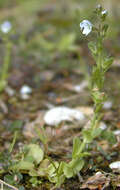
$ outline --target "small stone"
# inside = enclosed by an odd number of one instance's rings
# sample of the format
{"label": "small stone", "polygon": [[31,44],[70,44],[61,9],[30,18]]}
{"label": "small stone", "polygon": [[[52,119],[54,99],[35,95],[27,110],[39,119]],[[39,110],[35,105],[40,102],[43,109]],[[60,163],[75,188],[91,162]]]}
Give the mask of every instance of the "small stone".
{"label": "small stone", "polygon": [[101,175],[103,174],[99,171],[100,172],[96,172],[95,175],[98,176],[96,175]]}
{"label": "small stone", "polygon": [[15,89],[14,91],[11,87],[7,86],[5,89],[5,92],[11,97],[15,95]]}
{"label": "small stone", "polygon": [[86,106],[79,106],[81,107],[76,107],[77,110],[83,113],[86,117],[90,117],[93,116],[94,111],[92,107]]}
{"label": "small stone", "polygon": [[120,161],[115,161],[117,162],[112,162],[109,166],[113,171],[120,172]]}
{"label": "small stone", "polygon": [[87,81],[83,81],[81,84],[77,85],[76,84],[73,88],[74,91],[78,93],[83,91],[88,85],[88,82]]}
{"label": "small stone", "polygon": [[99,128],[103,130],[107,129],[107,125],[103,122],[100,122]]}
{"label": "small stone", "polygon": [[48,111],[47,112],[44,117],[44,120],[47,125],[56,126],[62,122],[63,121],[72,121],[77,120],[82,122],[85,118],[84,114],[81,112],[75,109],[72,109],[67,107],[61,106],[62,107],[57,107],[53,108]]}
{"label": "small stone", "polygon": [[106,110],[111,108],[112,106],[112,102],[110,101],[105,101],[107,102],[104,102],[103,107],[105,110],[106,108]]}
{"label": "small stone", "polygon": [[117,130],[113,132],[115,136],[116,134],[116,136],[120,135],[120,130]]}

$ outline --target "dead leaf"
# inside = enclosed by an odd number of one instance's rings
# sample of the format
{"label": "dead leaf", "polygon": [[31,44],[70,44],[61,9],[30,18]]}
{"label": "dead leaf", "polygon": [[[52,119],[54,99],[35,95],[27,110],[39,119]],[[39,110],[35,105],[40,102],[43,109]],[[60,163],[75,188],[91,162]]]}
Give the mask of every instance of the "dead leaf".
{"label": "dead leaf", "polygon": [[100,172],[97,172],[95,175],[89,178],[88,179],[82,186],[81,189],[86,189],[87,188],[91,190],[93,190],[97,189],[102,190],[109,185],[110,181],[110,178],[105,176],[105,175]]}
{"label": "dead leaf", "polygon": [[26,124],[23,129],[23,135],[27,138],[33,138],[37,136],[36,132],[35,131],[35,127],[38,127],[40,130],[40,126],[41,128],[44,124],[44,122],[43,117],[45,112],[43,111],[39,111],[37,114],[36,119],[34,121],[26,123]]}

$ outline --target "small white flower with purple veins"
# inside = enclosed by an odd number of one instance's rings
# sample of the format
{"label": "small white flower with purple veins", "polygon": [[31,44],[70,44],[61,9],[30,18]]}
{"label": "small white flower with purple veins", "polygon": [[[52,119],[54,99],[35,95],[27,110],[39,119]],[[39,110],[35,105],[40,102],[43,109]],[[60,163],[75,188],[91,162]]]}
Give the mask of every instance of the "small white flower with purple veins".
{"label": "small white flower with purple veins", "polygon": [[100,13],[104,16],[105,15],[107,15],[108,11],[107,10],[104,10]]}
{"label": "small white flower with purple veins", "polygon": [[10,22],[9,21],[5,21],[5,22],[2,23],[4,24],[1,24],[0,28],[3,33],[7,33],[11,30],[12,26]]}
{"label": "small white flower with purple veins", "polygon": [[32,89],[28,86],[27,85],[23,85],[20,90],[20,94],[22,99],[25,100],[29,99],[31,92],[32,94]]}
{"label": "small white flower with purple veins", "polygon": [[27,85],[23,85],[20,90],[20,93],[23,94],[28,94],[32,93],[32,89],[28,86]]}
{"label": "small white flower with purple veins", "polygon": [[91,22],[87,20],[83,20],[80,24],[80,28],[83,34],[87,36],[92,30],[92,23]]}

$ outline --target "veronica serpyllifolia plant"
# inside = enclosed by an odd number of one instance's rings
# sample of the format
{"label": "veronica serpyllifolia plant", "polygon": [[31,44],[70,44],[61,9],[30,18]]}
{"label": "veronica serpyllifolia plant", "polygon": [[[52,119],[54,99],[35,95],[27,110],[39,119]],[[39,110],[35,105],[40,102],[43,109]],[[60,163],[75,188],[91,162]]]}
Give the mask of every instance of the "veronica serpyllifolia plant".
{"label": "veronica serpyllifolia plant", "polygon": [[[107,34],[108,26],[105,21],[108,13],[107,10],[103,10],[102,6],[98,5],[95,11],[95,14],[97,18],[97,21],[95,25],[88,20],[83,20],[80,24],[80,28],[82,33],[86,36],[93,32],[96,34],[95,41],[89,42],[88,45],[89,48],[95,61],[95,65],[93,65],[92,73],[90,79],[90,91],[92,99],[94,103],[94,113],[93,117],[90,121],[90,126],[82,130],[82,142],[78,137],[73,140],[73,144],[72,159],[69,163],[64,162],[60,162],[55,170],[54,177],[55,182],[57,186],[64,182],[65,178],[70,178],[78,174],[79,174],[80,170],[84,167],[85,161],[84,157],[90,155],[87,151],[86,146],[88,144],[92,143],[94,139],[98,136],[99,136],[102,131],[103,130],[99,127],[99,123],[102,116],[101,111],[104,102],[106,98],[106,94],[103,91],[105,73],[110,67],[113,61],[113,58],[106,55],[106,54],[103,43]],[[51,179],[50,176],[49,179]]]}
{"label": "veronica serpyllifolia plant", "polygon": [[12,29],[12,25],[11,22],[7,21],[3,22],[0,26],[0,31],[3,41],[3,42],[5,46],[5,53],[6,51],[3,62],[3,66],[0,73],[0,92],[2,92],[5,88],[7,84],[8,70],[9,70],[10,62],[11,50],[12,44],[9,38],[9,35]]}
{"label": "veronica serpyllifolia plant", "polygon": [[107,34],[108,26],[106,23],[106,18],[108,13],[107,10],[103,10],[102,6],[98,5],[95,11],[95,16],[97,17],[97,21],[95,25],[88,20],[83,20],[80,24],[80,28],[82,33],[86,36],[93,32],[96,34],[95,41],[89,42],[88,45],[89,48],[95,61],[95,65],[93,66],[92,73],[90,79],[90,91],[94,104],[94,113],[93,117],[90,121],[89,127],[83,129],[82,134],[82,142],[78,137],[73,140],[73,144],[72,159],[69,163],[61,162],[58,167],[56,171],[57,171],[55,178],[57,186],[59,186],[65,179],[66,178],[70,178],[78,174],[79,174],[80,170],[84,167],[85,161],[84,157],[90,155],[87,151],[86,149],[86,145],[92,143],[94,139],[95,138],[101,134],[102,130],[99,126],[99,123],[102,116],[101,111],[104,102],[106,98],[106,94],[103,91],[105,73],[110,67],[113,61],[113,58],[106,55],[106,54],[103,43]]}
{"label": "veronica serpyllifolia plant", "polygon": [[101,129],[98,126],[100,120],[102,116],[101,114],[101,110],[104,102],[106,98],[106,94],[103,92],[104,80],[105,74],[106,72],[110,67],[113,61],[113,58],[108,56],[107,55],[105,51],[103,43],[107,34],[108,26],[108,24],[106,24],[106,18],[108,13],[107,10],[103,10],[102,6],[100,5],[99,4],[96,8],[95,13],[98,21],[95,25],[93,24],[89,21],[85,20],[80,23],[80,28],[83,34],[87,35],[86,36],[93,31],[96,35],[96,40],[94,41],[89,42],[88,45],[89,48],[95,61],[95,65],[93,65],[93,67],[90,82],[90,90],[91,94],[94,104],[94,115],[91,121],[90,120],[90,125],[88,129],[83,130],[83,142],[80,147],[80,151],[81,153],[84,149],[87,143],[91,143],[95,137],[96,137],[101,133]]}

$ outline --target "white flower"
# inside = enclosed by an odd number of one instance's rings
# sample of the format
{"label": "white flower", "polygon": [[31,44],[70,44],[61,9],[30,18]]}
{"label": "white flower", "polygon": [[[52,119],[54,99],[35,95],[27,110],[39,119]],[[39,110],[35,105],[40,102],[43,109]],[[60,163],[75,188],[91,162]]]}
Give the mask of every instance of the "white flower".
{"label": "white flower", "polygon": [[107,15],[108,11],[106,10],[104,10],[100,13],[103,15]]}
{"label": "white flower", "polygon": [[83,34],[87,36],[92,30],[92,23],[91,22],[87,20],[83,20],[80,24],[80,29],[81,29]]}
{"label": "white flower", "polygon": [[7,33],[11,30],[12,26],[10,22],[9,21],[5,21],[5,22],[2,23],[4,24],[1,24],[0,28],[3,33]]}
{"label": "white flower", "polygon": [[33,91],[32,90],[29,86],[25,85],[21,87],[23,88],[20,89],[20,93],[23,94],[29,94]]}
{"label": "white flower", "polygon": [[25,85],[21,87],[20,92],[21,98],[25,100],[29,99],[29,96],[32,92],[32,90],[29,86]]}

